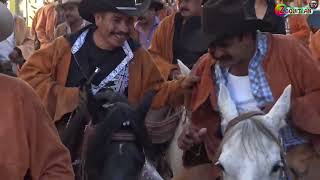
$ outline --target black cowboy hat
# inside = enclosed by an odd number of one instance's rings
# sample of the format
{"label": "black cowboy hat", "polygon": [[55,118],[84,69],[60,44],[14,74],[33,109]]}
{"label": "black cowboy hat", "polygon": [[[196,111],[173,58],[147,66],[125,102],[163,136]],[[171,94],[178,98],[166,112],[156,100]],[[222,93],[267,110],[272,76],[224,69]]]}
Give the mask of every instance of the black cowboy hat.
{"label": "black cowboy hat", "polygon": [[155,9],[155,11],[158,11],[164,8],[164,4],[159,0],[151,0],[151,3],[149,9]]}
{"label": "black cowboy hat", "polygon": [[94,15],[95,13],[112,11],[110,12],[118,12],[123,13],[130,16],[139,16],[145,12],[149,7],[151,3],[151,0],[142,0],[143,2],[138,3],[137,4],[135,0],[84,0],[80,3],[79,8],[79,12],[81,17],[86,20],[92,23],[95,23]]}
{"label": "black cowboy hat", "polygon": [[203,6],[203,10],[201,24],[201,28],[195,28],[193,32],[188,32],[187,39],[185,43],[185,47],[189,50],[193,51],[194,48],[197,47],[201,48],[208,47],[211,43],[224,38],[236,35],[243,33],[257,30],[262,29],[271,24],[257,18],[254,11],[254,4],[255,0],[208,0]]}

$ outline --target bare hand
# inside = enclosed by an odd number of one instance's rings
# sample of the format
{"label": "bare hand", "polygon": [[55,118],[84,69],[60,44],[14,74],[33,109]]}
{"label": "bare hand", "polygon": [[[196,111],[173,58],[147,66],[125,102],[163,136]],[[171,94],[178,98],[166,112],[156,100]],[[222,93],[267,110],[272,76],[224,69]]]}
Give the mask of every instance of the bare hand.
{"label": "bare hand", "polygon": [[169,80],[171,80],[178,79],[178,78],[181,74],[180,70],[176,69],[172,70],[169,76]]}
{"label": "bare hand", "polygon": [[14,63],[21,65],[25,62],[24,58],[23,58],[21,50],[17,48],[15,48],[9,55],[10,60]]}
{"label": "bare hand", "polygon": [[205,135],[207,134],[207,128],[202,128],[199,130],[191,126],[186,126],[181,135],[179,136],[178,141],[178,147],[183,150],[185,151],[188,150],[195,145],[202,143]]}
{"label": "bare hand", "polygon": [[[183,89],[188,90],[192,89],[196,84],[196,83],[200,81],[200,78],[198,76],[190,75],[188,76],[186,76],[183,81],[182,80],[181,86]],[[177,78],[182,78],[181,76]]]}

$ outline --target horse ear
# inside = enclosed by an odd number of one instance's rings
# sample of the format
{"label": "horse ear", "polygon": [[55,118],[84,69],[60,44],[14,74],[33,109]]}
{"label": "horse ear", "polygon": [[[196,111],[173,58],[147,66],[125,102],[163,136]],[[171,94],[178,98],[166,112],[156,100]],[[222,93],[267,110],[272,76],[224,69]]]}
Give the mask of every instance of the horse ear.
{"label": "horse ear", "polygon": [[182,62],[183,61],[177,60],[178,65],[180,69],[182,75],[186,76],[190,74],[191,70]]}
{"label": "horse ear", "polygon": [[218,99],[218,104],[219,110],[221,114],[222,118],[221,126],[222,128],[222,132],[223,132],[230,121],[239,115],[235,104],[232,99],[226,86],[225,85],[221,83],[220,85]]}
{"label": "horse ear", "polygon": [[276,129],[277,131],[277,132],[283,127],[287,124],[286,123],[285,119],[290,109],[291,98],[292,86],[290,85],[288,85],[280,97],[272,108],[266,116],[267,118],[268,119],[264,121],[265,124],[266,122],[268,126]]}

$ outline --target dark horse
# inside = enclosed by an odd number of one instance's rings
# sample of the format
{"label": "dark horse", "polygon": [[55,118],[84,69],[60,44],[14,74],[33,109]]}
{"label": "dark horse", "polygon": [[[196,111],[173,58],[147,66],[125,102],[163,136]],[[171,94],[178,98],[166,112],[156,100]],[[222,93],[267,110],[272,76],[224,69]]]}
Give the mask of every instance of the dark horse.
{"label": "dark horse", "polygon": [[[157,93],[153,91],[148,92],[144,97],[140,105],[136,107],[131,106],[125,97],[118,95],[110,90],[103,91],[94,96],[90,93],[84,95],[83,102],[70,120],[62,137],[62,141],[70,151],[73,161],[78,163],[81,168],[76,168],[77,178],[88,180],[134,180],[138,178],[145,162],[145,156],[152,158],[153,156],[152,144],[148,137],[147,131],[144,123],[144,119],[150,107],[153,96]],[[114,136],[121,133],[128,136],[121,136],[117,138]],[[88,126],[88,118],[92,119]]]}

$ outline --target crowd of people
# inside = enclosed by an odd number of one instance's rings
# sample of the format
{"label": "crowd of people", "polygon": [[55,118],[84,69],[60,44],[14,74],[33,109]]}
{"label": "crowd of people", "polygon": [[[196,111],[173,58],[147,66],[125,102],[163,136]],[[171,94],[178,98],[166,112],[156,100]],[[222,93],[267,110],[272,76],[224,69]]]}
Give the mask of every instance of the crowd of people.
{"label": "crowd of people", "polygon": [[[309,172],[310,164],[318,159],[316,166],[320,166],[320,83],[317,79],[320,75],[320,31],[320,13],[315,12],[312,16],[302,15],[277,16],[273,11],[277,3],[283,3],[294,6],[302,6],[300,0],[289,2],[277,2],[273,0],[178,0],[174,3],[157,0],[145,0],[138,4],[133,0],[79,0],[45,1],[43,6],[36,12],[31,28],[27,27],[24,19],[16,15],[12,15],[6,7],[7,0],[0,0],[0,72],[0,96],[1,142],[0,151],[4,156],[0,161],[0,174],[3,179],[75,179],[75,172],[72,165],[76,162],[61,140],[70,121],[84,102],[91,105],[83,95],[89,94],[94,97],[107,90],[111,90],[127,100],[130,105],[138,106],[144,95],[151,90],[157,91],[150,109],[157,110],[169,107],[175,110],[185,105],[191,122],[185,126],[176,143],[184,152],[183,158],[184,166],[190,167],[214,161],[222,138],[220,113],[217,103],[217,96],[222,85],[226,86],[240,114],[256,111],[268,112],[289,84],[293,87],[291,110],[287,119],[287,124],[280,132],[286,152],[286,157],[293,176],[301,177]],[[181,60],[192,71],[187,75],[182,73],[178,64]],[[212,166],[213,179],[221,177],[221,166]],[[173,112],[165,111],[159,119],[159,123]],[[121,130],[130,131],[124,124]],[[103,106],[102,103],[87,108]],[[87,126],[92,126],[89,118]],[[91,118],[95,115],[88,111]]]}

